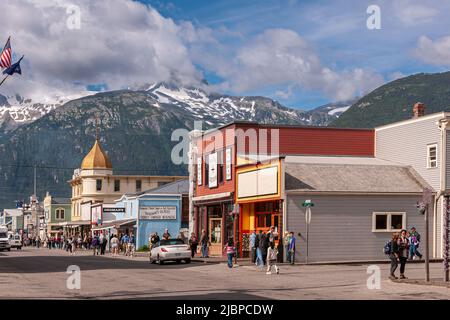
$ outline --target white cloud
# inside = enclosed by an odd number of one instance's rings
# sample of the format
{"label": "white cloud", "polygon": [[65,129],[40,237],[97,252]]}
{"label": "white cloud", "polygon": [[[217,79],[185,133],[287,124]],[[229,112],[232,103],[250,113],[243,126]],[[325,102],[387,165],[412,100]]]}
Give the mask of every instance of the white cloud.
{"label": "white cloud", "polygon": [[[197,66],[205,70],[214,72],[225,80],[216,88],[237,93],[274,87],[274,94],[287,99],[294,95],[295,89],[319,91],[332,99],[345,100],[364,93],[383,83],[383,77],[367,69],[357,69],[338,71],[323,65],[318,55],[308,42],[290,29],[269,29],[250,39],[244,37],[241,33],[226,29],[222,26],[214,29],[195,25],[190,22],[176,22],[162,16],[154,9],[136,1],[124,0],[93,1],[85,0],[2,0],[0,42],[11,33],[13,50],[17,56],[24,53],[23,76],[15,76],[2,87],[2,93],[11,94],[18,92],[24,96],[38,100],[40,96],[52,94],[65,95],[83,91],[86,85],[107,83],[108,89],[118,89],[150,82],[176,80],[184,84],[198,85],[204,76]],[[81,10],[81,28],[72,30],[67,27],[67,6],[77,4]],[[289,88],[285,92],[279,88]]]}
{"label": "white cloud", "polygon": [[[124,88],[134,83],[169,80],[174,77],[184,83],[191,83],[200,81],[202,77],[191,61],[185,43],[186,39],[185,28],[176,24],[170,19],[164,18],[155,10],[140,3],[129,0],[94,1],[82,0],[76,1],[56,0],[2,0],[2,9],[0,13],[0,21],[2,21],[1,38],[6,38],[11,33],[13,50],[17,55],[25,54],[23,65],[23,79],[14,79],[14,88],[5,85],[3,89],[10,89],[26,91],[39,91],[34,85],[45,88],[64,89],[78,87],[94,83],[107,83],[110,89]],[[66,26],[69,16],[66,12],[67,5],[77,4],[81,10],[81,28],[71,30]],[[196,37],[206,36],[205,31]]]}
{"label": "white cloud", "polygon": [[427,63],[434,65],[441,65],[450,66],[450,36],[444,37],[434,40],[432,40],[426,36],[421,36],[418,41],[417,47],[415,50],[415,54],[418,58]]}
{"label": "white cloud", "polygon": [[[293,31],[285,29],[269,29],[236,51],[236,57],[231,61],[216,59],[207,65],[227,80],[224,87],[236,92],[243,92],[255,89],[262,86],[279,86],[283,87],[295,85],[300,88],[321,91],[331,98],[338,100],[345,100],[364,93],[382,84],[384,80],[381,76],[372,71],[363,69],[357,69],[339,72],[323,66],[318,56],[306,41]],[[277,90],[277,96],[286,97],[290,96],[290,91]]]}
{"label": "white cloud", "polygon": [[423,4],[423,1],[421,2],[409,0],[395,0],[393,3],[394,12],[396,16],[404,25],[409,26],[414,25],[431,22],[440,12],[432,6]]}

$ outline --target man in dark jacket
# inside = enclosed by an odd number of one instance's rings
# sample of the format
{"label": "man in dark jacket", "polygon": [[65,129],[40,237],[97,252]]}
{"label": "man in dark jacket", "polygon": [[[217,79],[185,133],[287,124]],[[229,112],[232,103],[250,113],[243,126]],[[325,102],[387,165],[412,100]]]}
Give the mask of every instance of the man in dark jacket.
{"label": "man in dark jacket", "polygon": [[267,252],[269,245],[269,239],[265,233],[261,233],[259,245],[259,247],[261,251],[262,259],[265,266],[266,263],[267,256]]}

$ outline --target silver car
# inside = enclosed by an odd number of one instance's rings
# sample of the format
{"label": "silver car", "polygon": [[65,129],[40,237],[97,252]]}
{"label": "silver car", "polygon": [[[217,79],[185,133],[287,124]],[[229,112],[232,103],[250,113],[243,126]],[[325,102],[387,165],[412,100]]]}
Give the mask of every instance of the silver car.
{"label": "silver car", "polygon": [[155,263],[162,264],[166,261],[174,261],[180,264],[183,259],[187,263],[191,263],[191,251],[188,245],[179,239],[169,239],[167,240],[161,240],[155,247],[151,249],[149,257],[151,263]]}

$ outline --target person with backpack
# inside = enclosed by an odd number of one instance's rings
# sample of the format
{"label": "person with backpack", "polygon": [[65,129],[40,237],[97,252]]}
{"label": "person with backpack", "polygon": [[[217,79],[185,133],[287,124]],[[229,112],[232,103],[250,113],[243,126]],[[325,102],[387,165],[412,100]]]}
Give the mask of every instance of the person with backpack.
{"label": "person with backpack", "polygon": [[415,227],[412,227],[411,230],[409,240],[410,241],[409,258],[410,260],[414,260],[415,256],[419,257],[419,259],[422,259],[422,255],[418,250],[418,249],[420,242],[420,235],[417,231]]}
{"label": "person with backpack", "polygon": [[398,244],[399,234],[397,233],[393,233],[391,240],[385,244],[384,249],[384,253],[389,256],[390,260],[391,260],[390,273],[389,279],[394,280],[398,279],[399,278],[395,276],[395,272],[398,266],[399,261],[399,249]]}
{"label": "person with backpack", "polygon": [[270,274],[272,273],[271,270],[273,266],[277,274],[279,274],[279,269],[276,263],[277,263],[278,250],[275,246],[275,243],[271,241],[267,250],[267,270],[266,274]]}
{"label": "person with backpack", "polygon": [[236,250],[236,249],[234,245],[233,239],[230,238],[228,241],[227,245],[224,247],[224,251],[226,251],[227,257],[227,263],[229,268],[232,268],[233,266],[233,258],[235,254]]}
{"label": "person with backpack", "polygon": [[404,274],[405,272],[406,263],[408,258],[409,252],[409,245],[408,234],[407,230],[402,230],[400,236],[397,241],[398,247],[400,267],[400,279],[407,279]]}

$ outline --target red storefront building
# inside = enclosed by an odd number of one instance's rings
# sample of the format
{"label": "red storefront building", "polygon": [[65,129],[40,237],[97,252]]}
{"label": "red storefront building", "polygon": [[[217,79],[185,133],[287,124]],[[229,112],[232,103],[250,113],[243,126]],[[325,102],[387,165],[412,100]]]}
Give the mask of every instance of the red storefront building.
{"label": "red storefront building", "polygon": [[[194,157],[196,163],[195,170],[193,202],[194,211],[193,224],[195,233],[200,235],[202,230],[206,230],[211,242],[210,255],[221,255],[224,244],[229,238],[233,238],[241,252],[243,245],[243,235],[255,230],[267,231],[272,224],[280,233],[283,229],[282,170],[280,159],[288,155],[308,155],[374,157],[374,129],[348,129],[321,127],[261,124],[248,122],[234,122],[212,130],[204,132],[193,142],[197,148]],[[264,180],[278,181],[270,187]],[[252,173],[262,169],[265,173],[258,175]],[[259,179],[259,183],[254,183],[255,179]],[[261,186],[261,190],[252,190]],[[236,191],[240,187],[239,195]]]}

